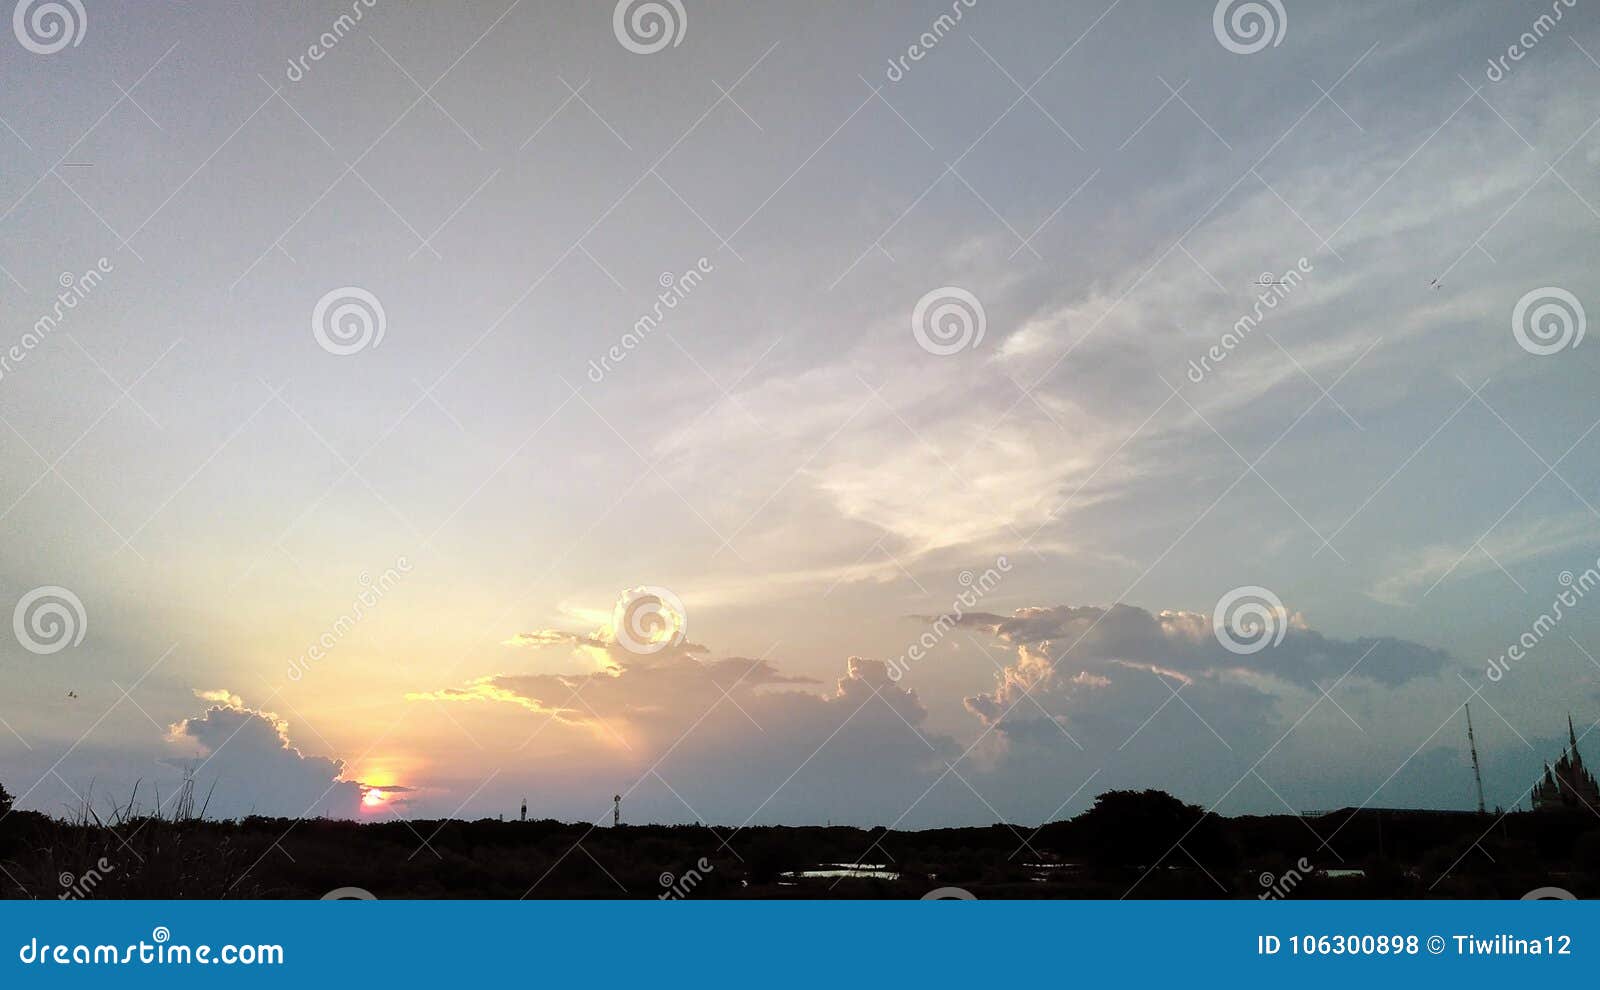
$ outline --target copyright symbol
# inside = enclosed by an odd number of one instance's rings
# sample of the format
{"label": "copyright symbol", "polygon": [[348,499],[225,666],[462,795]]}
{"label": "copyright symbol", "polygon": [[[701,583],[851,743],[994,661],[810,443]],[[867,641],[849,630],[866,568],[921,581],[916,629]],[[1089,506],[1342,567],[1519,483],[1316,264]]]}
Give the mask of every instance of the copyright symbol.
{"label": "copyright symbol", "polygon": [[1434,935],[1429,938],[1427,942],[1427,947],[1429,952],[1435,955],[1442,954],[1445,949],[1445,941],[1443,937],[1438,935]]}

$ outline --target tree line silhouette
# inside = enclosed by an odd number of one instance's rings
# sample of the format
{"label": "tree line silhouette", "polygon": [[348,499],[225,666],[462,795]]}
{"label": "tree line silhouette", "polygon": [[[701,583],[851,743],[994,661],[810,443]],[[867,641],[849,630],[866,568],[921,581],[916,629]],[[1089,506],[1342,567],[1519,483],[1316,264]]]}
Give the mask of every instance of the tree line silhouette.
{"label": "tree line silhouette", "polygon": [[[1351,808],[1307,818],[1291,815],[1222,817],[1156,790],[1104,792],[1085,813],[1035,828],[1008,824],[910,831],[842,826],[627,825],[606,827],[556,821],[294,820],[256,816],[220,820],[139,814],[132,802],[103,816],[87,806],[67,818],[12,809],[13,797],[0,786],[0,897],[63,897],[63,879],[103,865],[90,895],[101,898],[318,898],[336,888],[359,887],[381,898],[644,898],[661,896],[688,870],[695,869],[694,898],[918,898],[938,887],[958,886],[981,898],[1258,898],[1512,898],[1552,885],[1583,897],[1600,890],[1600,816],[1584,813],[1481,814]],[[872,866],[871,875],[853,875],[850,864]]]}

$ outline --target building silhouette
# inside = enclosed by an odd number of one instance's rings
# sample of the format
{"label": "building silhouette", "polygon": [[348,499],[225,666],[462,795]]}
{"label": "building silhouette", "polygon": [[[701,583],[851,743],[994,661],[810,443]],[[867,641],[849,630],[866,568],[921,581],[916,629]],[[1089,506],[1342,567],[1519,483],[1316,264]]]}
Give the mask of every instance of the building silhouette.
{"label": "building silhouette", "polygon": [[1600,810],[1600,786],[1593,775],[1584,765],[1569,715],[1569,744],[1553,767],[1546,763],[1543,777],[1535,786],[1531,795],[1532,807],[1537,811],[1558,811],[1585,808]]}

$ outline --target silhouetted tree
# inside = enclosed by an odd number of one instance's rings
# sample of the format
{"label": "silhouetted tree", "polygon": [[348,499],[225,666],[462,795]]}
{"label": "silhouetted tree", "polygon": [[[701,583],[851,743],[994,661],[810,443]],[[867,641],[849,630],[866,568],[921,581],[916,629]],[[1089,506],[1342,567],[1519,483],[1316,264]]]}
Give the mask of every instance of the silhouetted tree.
{"label": "silhouetted tree", "polygon": [[797,843],[789,836],[775,830],[760,835],[751,845],[750,850],[746,855],[746,869],[751,883],[764,884],[775,882],[782,873],[804,868],[807,863]]}
{"label": "silhouetted tree", "polygon": [[14,805],[14,798],[0,783],[0,858],[10,854],[15,843],[13,837],[16,833],[16,822],[9,817]]}
{"label": "silhouetted tree", "polygon": [[1123,867],[1150,867],[1159,864],[1186,867],[1194,860],[1209,867],[1232,865],[1237,855],[1218,817],[1159,790],[1105,792],[1097,797],[1094,805],[1058,832],[1069,854],[1081,856],[1096,864]]}

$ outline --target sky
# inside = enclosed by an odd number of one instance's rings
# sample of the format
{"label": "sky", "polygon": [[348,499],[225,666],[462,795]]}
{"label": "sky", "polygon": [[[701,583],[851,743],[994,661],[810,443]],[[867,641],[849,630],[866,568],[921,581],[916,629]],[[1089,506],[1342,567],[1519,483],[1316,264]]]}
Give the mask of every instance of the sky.
{"label": "sky", "polygon": [[20,0],[0,49],[0,598],[14,622],[0,641],[0,783],[36,811],[173,801],[187,771],[213,814],[408,818],[530,816],[604,822],[621,794],[625,821],[933,826],[1057,820],[1114,787],[1156,787],[1223,814],[1476,805],[1462,703],[1470,703],[1489,806],[1516,806],[1574,729],[1599,754],[1600,569],[1600,345],[1582,338],[1600,302],[1600,22],[1580,3],[1033,2],[315,2],[287,8]]}

